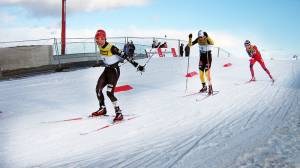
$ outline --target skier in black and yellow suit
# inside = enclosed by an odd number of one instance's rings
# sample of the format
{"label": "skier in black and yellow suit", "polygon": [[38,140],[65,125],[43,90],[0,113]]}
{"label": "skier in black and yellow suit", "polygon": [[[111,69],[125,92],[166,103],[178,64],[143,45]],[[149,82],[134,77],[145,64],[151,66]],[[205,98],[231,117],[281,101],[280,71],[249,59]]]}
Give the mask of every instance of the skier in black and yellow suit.
{"label": "skier in black and yellow suit", "polygon": [[144,66],[138,65],[138,63],[133,60],[134,59],[128,57],[128,55],[120,51],[118,48],[111,44],[106,41],[106,34],[104,30],[98,30],[95,36],[95,40],[98,46],[100,51],[100,55],[105,65],[105,68],[98,80],[96,88],[96,92],[100,107],[97,111],[92,113],[91,115],[92,117],[97,116],[105,115],[107,111],[106,110],[104,99],[104,96],[102,92],[103,88],[107,85],[107,95],[113,104],[115,109],[116,117],[115,115],[114,121],[122,120],[123,116],[119,107],[117,103],[117,99],[114,95],[114,90],[120,75],[119,63],[123,61],[125,59],[129,62],[135,67],[138,69],[136,70],[143,72],[144,70]]}
{"label": "skier in black and yellow suit", "polygon": [[212,60],[211,46],[215,44],[214,43],[213,40],[209,37],[207,33],[201,30],[198,32],[198,36],[192,43],[192,34],[189,34],[189,46],[195,45],[197,42],[199,46],[200,57],[199,62],[199,69],[200,79],[202,84],[202,88],[200,91],[201,93],[207,91],[207,88],[205,79],[204,75],[204,73],[208,82],[208,95],[212,95],[213,93],[210,71]]}

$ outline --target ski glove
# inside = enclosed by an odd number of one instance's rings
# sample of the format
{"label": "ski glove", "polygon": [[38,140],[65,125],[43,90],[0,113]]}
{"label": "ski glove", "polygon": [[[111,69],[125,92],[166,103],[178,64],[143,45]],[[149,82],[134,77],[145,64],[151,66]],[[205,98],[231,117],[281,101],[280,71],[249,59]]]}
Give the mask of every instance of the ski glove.
{"label": "ski glove", "polygon": [[119,55],[120,55],[121,58],[126,59],[128,58],[128,55],[123,51],[121,51]]}
{"label": "ski glove", "polygon": [[192,38],[192,34],[189,34],[189,38]]}
{"label": "ski glove", "polygon": [[207,39],[208,37],[208,36],[207,32],[203,32],[204,35]]}
{"label": "ski glove", "polygon": [[138,65],[137,70],[141,72],[144,72],[145,71],[145,67],[140,65]]}

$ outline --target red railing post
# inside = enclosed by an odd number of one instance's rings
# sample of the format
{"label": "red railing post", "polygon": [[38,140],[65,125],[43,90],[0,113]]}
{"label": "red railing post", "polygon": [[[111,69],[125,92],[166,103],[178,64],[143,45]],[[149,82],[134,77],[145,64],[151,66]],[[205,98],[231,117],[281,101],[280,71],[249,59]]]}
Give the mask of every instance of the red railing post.
{"label": "red railing post", "polygon": [[65,46],[66,34],[66,0],[62,0],[62,23],[61,27],[62,25],[61,32],[61,55],[64,55],[65,54],[65,50],[66,44]]}

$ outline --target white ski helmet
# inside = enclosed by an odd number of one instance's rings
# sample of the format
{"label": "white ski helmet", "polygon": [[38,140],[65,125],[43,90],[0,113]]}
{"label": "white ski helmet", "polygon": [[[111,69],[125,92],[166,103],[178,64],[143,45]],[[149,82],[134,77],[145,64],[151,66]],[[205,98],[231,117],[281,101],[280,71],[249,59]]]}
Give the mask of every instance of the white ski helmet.
{"label": "white ski helmet", "polygon": [[199,30],[198,33],[198,37],[203,37],[204,35],[203,31],[201,30]]}

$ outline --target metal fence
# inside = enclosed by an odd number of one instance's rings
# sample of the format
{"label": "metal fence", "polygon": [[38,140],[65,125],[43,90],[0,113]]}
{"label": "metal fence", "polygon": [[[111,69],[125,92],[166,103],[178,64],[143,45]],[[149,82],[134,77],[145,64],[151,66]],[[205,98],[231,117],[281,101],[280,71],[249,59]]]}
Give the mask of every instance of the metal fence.
{"label": "metal fence", "polygon": [[[22,46],[45,45],[52,45],[53,53],[52,64],[58,64],[70,62],[77,62],[89,60],[93,60],[100,61],[99,54],[99,50],[93,38],[66,38],[66,46],[65,55],[61,56],[61,39],[57,38],[51,38],[49,39],[27,40],[20,41],[0,42],[0,48],[13,47]],[[154,40],[162,43],[166,42],[169,48],[175,48],[179,54],[179,48],[182,43],[186,46],[188,42],[184,40],[176,39],[163,38],[153,37],[108,37],[107,40],[108,41],[118,47],[118,48],[123,50],[124,45],[128,42],[133,42],[135,46],[135,56],[146,56],[145,49],[150,48]],[[222,48],[213,46],[213,55],[219,57],[229,57],[230,53]]]}

